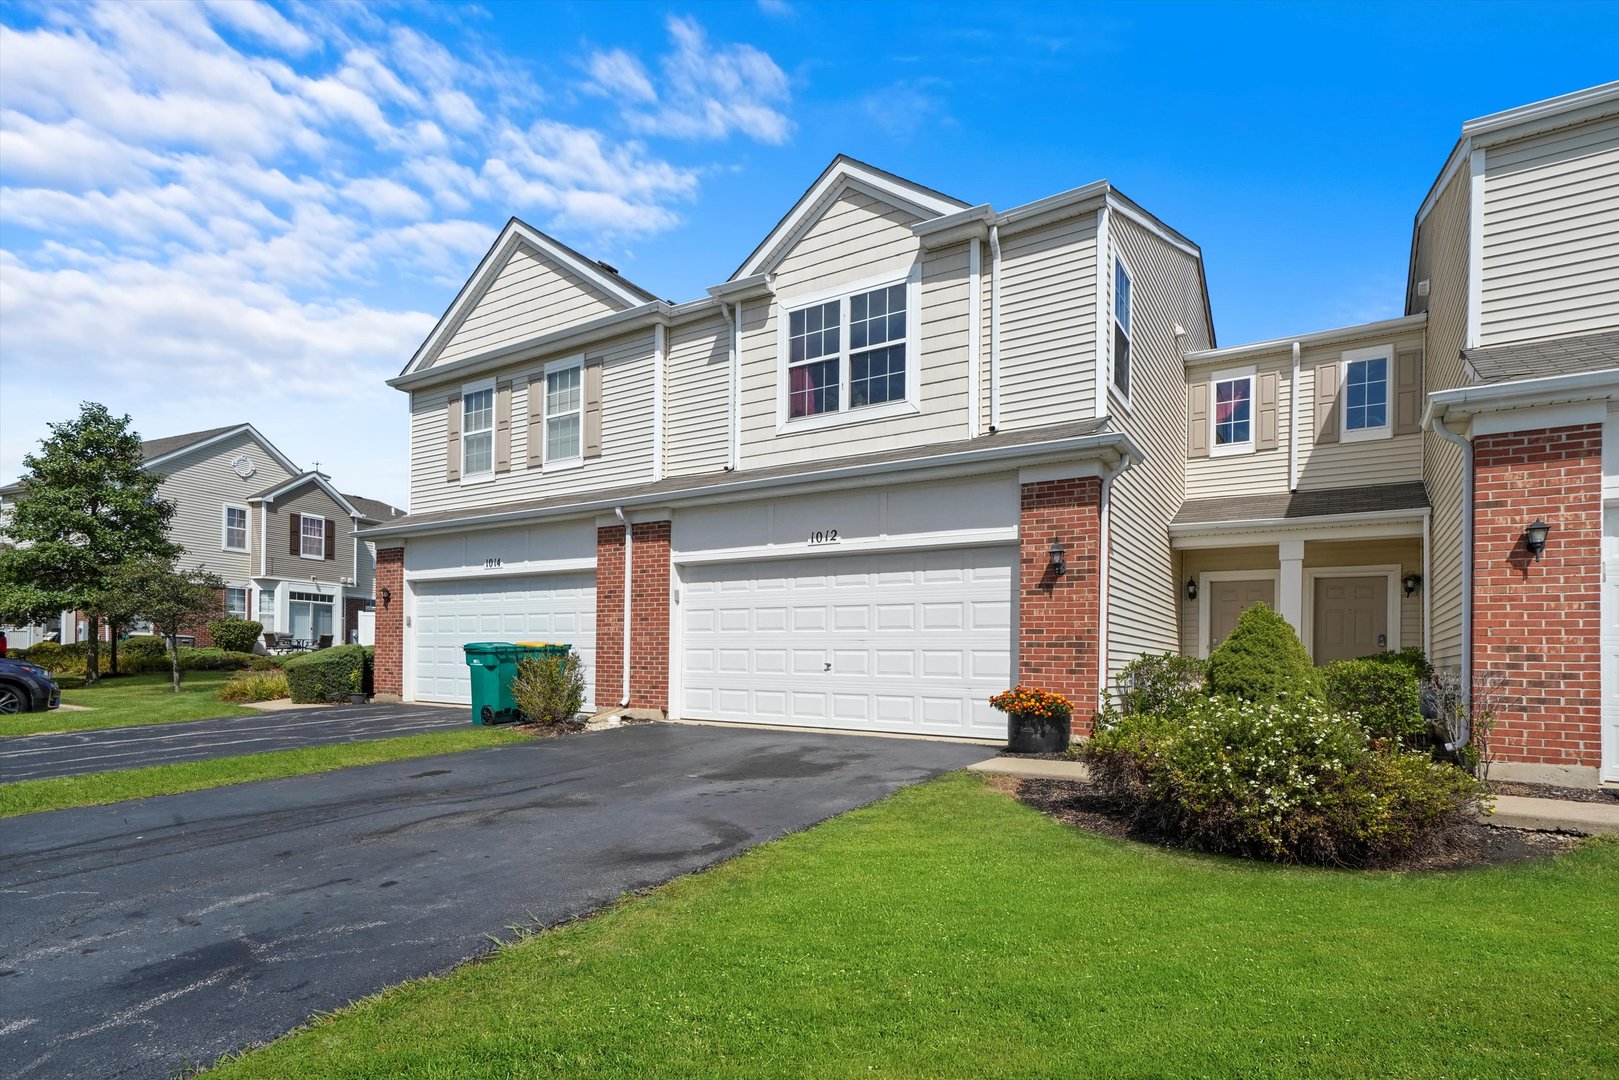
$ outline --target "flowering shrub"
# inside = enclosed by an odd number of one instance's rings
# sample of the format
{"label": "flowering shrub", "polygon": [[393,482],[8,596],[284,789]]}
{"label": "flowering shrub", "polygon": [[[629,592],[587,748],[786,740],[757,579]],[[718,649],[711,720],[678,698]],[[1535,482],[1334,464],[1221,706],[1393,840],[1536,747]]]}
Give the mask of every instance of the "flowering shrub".
{"label": "flowering shrub", "polygon": [[1065,719],[1071,716],[1072,704],[1064,697],[1055,693],[1019,685],[990,698],[990,706],[1003,712],[1049,719]]}
{"label": "flowering shrub", "polygon": [[1119,702],[1124,713],[1151,713],[1166,715],[1177,713],[1202,695],[1205,676],[1205,662],[1197,657],[1165,654],[1145,654],[1124,666],[1116,680]]}
{"label": "flowering shrub", "polygon": [[1211,851],[1319,865],[1374,865],[1443,841],[1447,833],[1466,822],[1471,805],[1484,793],[1479,783],[1458,768],[1371,738],[1356,718],[1334,712],[1314,697],[1284,694],[1258,702],[1215,696],[1191,703],[1185,712],[1173,718],[1144,714],[1109,718],[1081,752],[1102,792],[1119,800],[1137,824]]}

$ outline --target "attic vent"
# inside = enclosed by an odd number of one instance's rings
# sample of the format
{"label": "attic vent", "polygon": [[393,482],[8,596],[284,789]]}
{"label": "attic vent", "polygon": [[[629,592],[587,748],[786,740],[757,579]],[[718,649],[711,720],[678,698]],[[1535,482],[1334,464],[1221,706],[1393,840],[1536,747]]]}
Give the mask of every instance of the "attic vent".
{"label": "attic vent", "polygon": [[606,262],[598,259],[596,263],[600,268],[613,275],[617,276],[619,272],[617,268]]}
{"label": "attic vent", "polygon": [[1416,295],[1419,297],[1427,297],[1430,293],[1430,282],[1427,278],[1417,282],[1416,287]]}

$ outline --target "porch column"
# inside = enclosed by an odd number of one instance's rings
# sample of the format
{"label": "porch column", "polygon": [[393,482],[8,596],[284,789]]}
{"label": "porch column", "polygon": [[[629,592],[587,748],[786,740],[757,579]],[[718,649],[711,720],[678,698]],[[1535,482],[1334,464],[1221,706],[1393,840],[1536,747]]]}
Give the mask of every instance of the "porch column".
{"label": "porch column", "polygon": [[1302,641],[1306,638],[1303,622],[1303,574],[1304,542],[1300,540],[1286,540],[1278,542],[1278,553],[1280,568],[1278,595],[1279,612],[1293,628]]}

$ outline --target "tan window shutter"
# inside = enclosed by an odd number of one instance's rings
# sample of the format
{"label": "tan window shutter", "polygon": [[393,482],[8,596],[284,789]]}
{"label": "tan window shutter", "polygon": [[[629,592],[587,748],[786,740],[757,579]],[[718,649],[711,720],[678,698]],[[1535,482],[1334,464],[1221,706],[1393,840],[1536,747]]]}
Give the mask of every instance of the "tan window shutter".
{"label": "tan window shutter", "polygon": [[462,419],[462,404],[460,395],[453,395],[448,401],[446,414],[447,422],[447,434],[446,481],[458,481],[461,473],[462,457],[461,431]]}
{"label": "tan window shutter", "polygon": [[545,387],[545,377],[543,373],[529,376],[527,396],[528,426],[526,460],[528,468],[539,469],[542,464]]}
{"label": "tan window shutter", "polygon": [[1188,421],[1187,452],[1189,458],[1205,458],[1209,456],[1210,435],[1209,422],[1209,383],[1199,382],[1188,386]]}
{"label": "tan window shutter", "polygon": [[583,368],[583,457],[587,459],[602,457],[602,382],[603,366],[601,358],[586,358]]}
{"label": "tan window shutter", "polygon": [[1339,365],[1335,362],[1316,366],[1315,371],[1315,392],[1314,396],[1316,435],[1316,444],[1339,443],[1340,419],[1338,396]]}
{"label": "tan window shutter", "polygon": [[289,518],[289,554],[296,556],[301,555],[301,515],[297,513],[290,513]]}
{"label": "tan window shutter", "polygon": [[335,561],[336,555],[336,523],[334,519],[324,519],[325,531],[325,559],[329,561]]}
{"label": "tan window shutter", "polygon": [[1276,371],[1258,374],[1256,392],[1256,412],[1255,449],[1260,451],[1276,449],[1277,443],[1279,382],[1279,375]]}
{"label": "tan window shutter", "polygon": [[511,467],[511,454],[512,432],[511,417],[512,407],[512,383],[508,379],[497,384],[495,399],[494,468],[495,473],[509,472]]}
{"label": "tan window shutter", "polygon": [[1399,351],[1394,359],[1394,374],[1393,379],[1395,391],[1393,434],[1398,435],[1415,434],[1420,431],[1423,407],[1422,378],[1423,354],[1420,349]]}

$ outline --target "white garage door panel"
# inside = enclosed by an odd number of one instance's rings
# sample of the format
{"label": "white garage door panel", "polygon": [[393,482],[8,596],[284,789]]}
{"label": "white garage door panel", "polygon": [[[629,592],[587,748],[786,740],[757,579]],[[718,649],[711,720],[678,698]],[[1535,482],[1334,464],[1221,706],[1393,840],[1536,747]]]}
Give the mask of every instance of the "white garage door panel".
{"label": "white garage door panel", "polygon": [[1014,547],[1001,546],[926,552],[832,556],[763,563],[704,564],[685,567],[681,601],[684,709],[687,717],[874,730],[997,737],[1005,731],[1005,719],[987,705],[988,698],[1010,685]]}
{"label": "white garage door panel", "polygon": [[595,588],[593,572],[469,581],[424,582],[414,585],[414,700],[470,704],[470,682],[462,646],[473,641],[545,641],[571,644],[584,660],[588,703],[592,701],[595,660]]}

